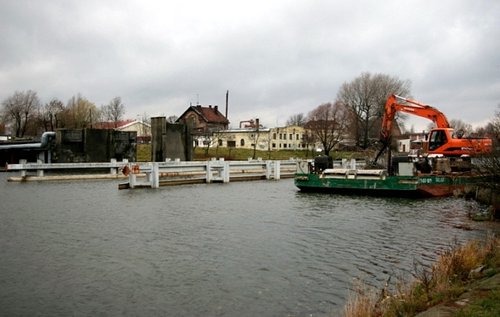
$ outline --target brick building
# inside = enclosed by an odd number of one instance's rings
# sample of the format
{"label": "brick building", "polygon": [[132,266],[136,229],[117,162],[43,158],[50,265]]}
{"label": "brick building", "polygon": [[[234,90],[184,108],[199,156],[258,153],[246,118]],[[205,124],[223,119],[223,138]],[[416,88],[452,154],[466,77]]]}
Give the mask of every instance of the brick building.
{"label": "brick building", "polygon": [[212,106],[204,107],[200,105],[195,106],[191,106],[178,118],[176,122],[186,124],[191,130],[192,135],[196,136],[209,135],[214,132],[227,129],[229,125],[228,119],[219,111],[218,106]]}

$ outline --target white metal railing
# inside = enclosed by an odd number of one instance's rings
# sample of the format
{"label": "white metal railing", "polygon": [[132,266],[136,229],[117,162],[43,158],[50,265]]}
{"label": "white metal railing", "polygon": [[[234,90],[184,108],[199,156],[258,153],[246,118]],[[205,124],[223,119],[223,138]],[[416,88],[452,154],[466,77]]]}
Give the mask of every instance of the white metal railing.
{"label": "white metal railing", "polygon": [[[209,161],[198,161],[184,162],[178,161],[156,162],[141,164],[128,164],[128,170],[129,182],[126,187],[130,188],[145,187],[157,188],[163,185],[183,183],[205,182],[208,183],[216,182],[227,183],[232,180],[273,179],[278,180],[284,177],[293,177],[296,171],[297,162],[295,160],[281,161],[265,161],[259,160],[237,161],[211,160]],[[137,179],[139,175],[144,176],[141,180]]]}
{"label": "white metal railing", "polygon": [[119,162],[115,159],[111,159],[110,162],[101,162],[79,163],[43,163],[40,159],[35,163],[29,163],[23,159],[17,164],[6,164],[6,171],[21,171],[21,177],[26,177],[29,170],[30,171],[36,171],[36,176],[44,176],[44,171],[49,170],[78,170],[101,169],[109,169],[111,175],[117,175],[119,170],[130,163],[126,160]]}
{"label": "white metal railing", "polygon": [[36,172],[37,179],[44,176],[45,171],[64,170],[85,170],[96,173],[92,170],[109,170],[109,176],[128,176],[129,181],[125,188],[147,187],[156,188],[162,185],[203,182],[209,183],[216,182],[227,183],[234,180],[273,179],[278,180],[285,177],[293,177],[297,170],[297,160],[292,159],[280,161],[265,160],[231,161],[218,160],[200,161],[192,161],[168,160],[164,162],[145,162],[133,163],[126,160],[120,161],[113,159],[109,162],[77,163],[43,163],[39,161],[35,163],[29,163],[22,159],[19,164],[7,164],[6,171],[21,171],[21,179],[26,179],[30,171]]}

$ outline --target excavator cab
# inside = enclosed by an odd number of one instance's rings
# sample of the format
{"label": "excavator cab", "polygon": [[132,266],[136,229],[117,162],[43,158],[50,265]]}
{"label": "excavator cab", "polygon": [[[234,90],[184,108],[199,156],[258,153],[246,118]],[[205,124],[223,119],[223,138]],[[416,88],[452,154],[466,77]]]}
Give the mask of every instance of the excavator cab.
{"label": "excavator cab", "polygon": [[435,129],[430,132],[428,150],[433,151],[437,149],[448,142],[447,132],[443,129]]}

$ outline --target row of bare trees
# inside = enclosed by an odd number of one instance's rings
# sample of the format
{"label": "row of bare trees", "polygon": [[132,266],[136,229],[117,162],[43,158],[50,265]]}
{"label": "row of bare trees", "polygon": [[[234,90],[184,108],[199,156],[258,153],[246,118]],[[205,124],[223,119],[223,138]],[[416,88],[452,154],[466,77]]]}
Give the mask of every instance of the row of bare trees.
{"label": "row of bare trees", "polygon": [[[305,116],[301,113],[293,115],[287,120],[287,125],[295,125],[304,126],[310,134],[308,136],[310,144],[319,142],[322,146],[326,155],[343,140],[349,139],[357,148],[366,149],[373,145],[379,138],[382,119],[387,98],[392,94],[411,97],[410,86],[410,81],[383,74],[362,73],[360,76],[349,82],[345,82],[340,88],[335,101],[319,105]],[[463,130],[468,134],[476,134],[477,136],[494,135],[494,124],[490,123],[473,131],[472,126],[460,120],[450,120],[451,126],[458,130]],[[404,122],[405,116],[401,115],[397,118],[400,127],[404,130]]]}
{"label": "row of bare trees", "polygon": [[342,140],[348,138],[352,140],[356,146],[365,149],[371,145],[371,140],[378,139],[382,117],[386,100],[389,94],[410,95],[410,82],[401,80],[397,78],[382,74],[364,73],[350,82],[346,82],[340,87],[335,101],[319,105],[305,116],[301,113],[293,115],[287,120],[287,125],[295,125],[304,126],[311,135],[307,135],[309,142],[321,144],[326,155]]}
{"label": "row of bare trees", "polygon": [[81,128],[92,127],[96,122],[107,121],[116,123],[123,119],[125,112],[125,107],[120,97],[113,98],[109,103],[98,108],[95,104],[80,94],[71,97],[65,105],[60,99],[53,99],[44,104],[42,102],[35,91],[29,90],[27,91],[17,91],[13,94],[2,101],[0,112],[0,124],[3,128],[10,127],[10,132],[17,138],[22,138],[28,136],[35,136],[44,131],[52,131],[58,128]]}

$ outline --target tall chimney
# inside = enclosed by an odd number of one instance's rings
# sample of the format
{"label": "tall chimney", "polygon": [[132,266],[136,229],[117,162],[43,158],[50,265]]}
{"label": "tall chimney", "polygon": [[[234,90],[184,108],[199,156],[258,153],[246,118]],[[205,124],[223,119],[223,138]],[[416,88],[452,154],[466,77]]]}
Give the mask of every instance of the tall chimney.
{"label": "tall chimney", "polygon": [[225,116],[227,120],[228,118],[228,102],[229,90],[227,90],[226,95],[226,101]]}

